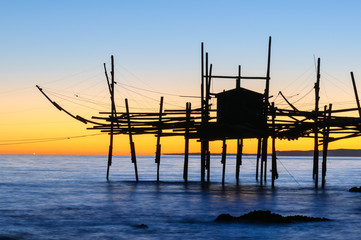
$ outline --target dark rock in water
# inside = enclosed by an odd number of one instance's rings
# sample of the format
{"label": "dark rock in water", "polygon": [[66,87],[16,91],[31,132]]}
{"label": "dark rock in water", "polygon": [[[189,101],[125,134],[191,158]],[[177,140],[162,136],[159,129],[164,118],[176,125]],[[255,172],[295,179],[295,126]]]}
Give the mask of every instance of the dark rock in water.
{"label": "dark rock in water", "polygon": [[223,214],[219,215],[215,221],[218,222],[226,222],[230,223],[235,222],[254,222],[275,223],[284,223],[305,222],[330,221],[328,220],[330,219],[324,218],[310,217],[298,215],[285,217],[279,214],[272,213],[269,211],[253,211],[238,217],[231,216],[230,214]]}
{"label": "dark rock in water", "polygon": [[349,192],[361,192],[361,187],[353,187],[349,189]]}
{"label": "dark rock in water", "polygon": [[233,222],[237,220],[239,218],[235,217],[234,217],[229,214],[222,214],[218,216],[215,221],[218,222]]}
{"label": "dark rock in water", "polygon": [[135,226],[138,228],[148,228],[148,226],[144,224],[140,224],[140,225]]}

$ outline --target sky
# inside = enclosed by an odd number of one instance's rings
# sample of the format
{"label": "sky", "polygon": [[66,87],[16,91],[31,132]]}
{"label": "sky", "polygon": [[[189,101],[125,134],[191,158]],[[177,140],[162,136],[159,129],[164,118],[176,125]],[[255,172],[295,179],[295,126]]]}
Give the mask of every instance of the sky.
{"label": "sky", "polygon": [[[39,85],[52,99],[71,112],[89,118],[110,109],[110,101],[104,74],[103,63],[110,65],[110,55],[115,57],[116,99],[118,109],[124,110],[124,99],[128,97],[131,110],[158,111],[160,96],[164,96],[165,108],[184,108],[187,101],[192,101],[192,106],[199,106],[199,100],[183,98],[178,95],[200,96],[200,44],[204,41],[205,49],[209,54],[214,74],[232,75],[237,73],[237,66],[242,64],[242,76],[264,76],[266,72],[268,37],[272,35],[271,79],[270,94],[276,106],[285,107],[285,102],[277,95],[280,90],[300,109],[312,110],[314,96],[312,90],[316,79],[315,59],[321,58],[321,93],[320,106],[332,103],[334,109],[356,106],[349,72],[354,71],[357,84],[361,86],[361,1],[246,1],[201,1],[184,0],[180,1],[102,1],[98,0],[56,1],[41,1],[1,0],[0,8],[0,154],[107,154],[109,139],[107,135],[93,135],[98,133],[53,107],[34,86]],[[154,136],[135,136],[137,154],[155,154],[155,140]],[[277,141],[278,150],[311,150],[314,144],[309,140]],[[162,142],[162,149],[164,153],[183,152],[184,143],[182,138],[168,138]],[[127,136],[115,136],[114,154],[129,154],[129,144]],[[344,148],[360,148],[359,139],[352,139],[329,144],[331,149]],[[235,83],[217,80],[212,84],[212,92],[218,92],[233,88]],[[264,81],[243,81],[242,86],[260,92],[264,91]],[[257,150],[255,140],[245,140],[245,153],[253,153]],[[221,152],[221,144],[216,142],[211,145],[211,152]],[[199,152],[199,143],[192,141],[190,147],[192,152]],[[230,142],[229,152],[235,152],[235,142]]]}

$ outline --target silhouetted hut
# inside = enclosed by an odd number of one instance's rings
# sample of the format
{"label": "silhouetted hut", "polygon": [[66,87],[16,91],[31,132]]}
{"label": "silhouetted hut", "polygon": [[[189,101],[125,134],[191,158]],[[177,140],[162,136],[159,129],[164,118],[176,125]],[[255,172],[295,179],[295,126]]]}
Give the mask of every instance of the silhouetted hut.
{"label": "silhouetted hut", "polygon": [[218,125],[227,128],[231,127],[238,132],[238,134],[242,133],[243,137],[254,137],[257,132],[260,134],[265,130],[267,126],[265,117],[264,116],[264,95],[244,88],[236,88],[231,90],[226,91],[216,94],[217,102],[217,121]]}

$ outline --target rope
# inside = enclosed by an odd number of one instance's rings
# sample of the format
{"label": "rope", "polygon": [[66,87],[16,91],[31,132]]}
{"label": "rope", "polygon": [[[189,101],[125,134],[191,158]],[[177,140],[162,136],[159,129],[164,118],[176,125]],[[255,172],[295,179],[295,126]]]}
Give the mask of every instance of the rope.
{"label": "rope", "polygon": [[283,164],[281,160],[279,159],[277,159],[281,164],[283,167],[287,172],[293,179],[299,186],[300,184],[299,183],[295,178],[288,170]]}
{"label": "rope", "polygon": [[100,133],[96,134],[83,135],[67,137],[49,138],[33,139],[15,140],[0,140],[0,142],[6,142],[4,143],[0,143],[0,145],[4,146],[7,145],[12,145],[27,144],[45,142],[51,142],[56,141],[67,140],[77,138],[81,138],[95,136],[102,135],[105,133]]}
{"label": "rope", "polygon": [[[145,98],[147,98],[156,102],[159,102],[159,99],[155,99],[151,97],[145,95],[129,89],[123,86],[123,88],[127,90],[128,91],[132,92]],[[174,107],[178,107],[182,108],[183,107],[178,105],[167,103],[167,105],[174,106]]]}
{"label": "rope", "polygon": [[183,95],[179,95],[175,94],[167,93],[156,91],[146,89],[132,86],[127,84],[122,83],[118,83],[118,82],[115,84],[121,85],[132,88],[140,90],[149,92],[163,95],[173,96],[180,97],[184,97]]}
{"label": "rope", "polygon": [[314,88],[313,88],[308,91],[310,92],[308,92],[303,96],[297,100],[292,103],[294,104],[298,102],[304,98],[314,90]]}

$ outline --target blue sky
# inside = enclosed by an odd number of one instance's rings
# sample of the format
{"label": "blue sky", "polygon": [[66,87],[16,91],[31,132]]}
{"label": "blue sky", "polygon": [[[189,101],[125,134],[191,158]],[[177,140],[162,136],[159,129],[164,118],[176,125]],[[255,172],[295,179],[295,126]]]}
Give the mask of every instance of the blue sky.
{"label": "blue sky", "polygon": [[[265,49],[268,35],[273,37],[273,63],[283,65],[283,69],[297,69],[297,65],[313,61],[313,54],[330,62],[332,67],[348,69],[358,67],[357,62],[360,52],[360,1],[91,1],[0,1],[1,37],[1,66],[2,72],[21,70],[32,72],[69,72],[76,71],[104,61],[113,53],[119,61],[143,70],[151,71],[162,67],[177,70],[178,66],[199,63],[199,42],[204,41],[214,61],[222,67],[241,64],[247,61],[264,63]],[[262,64],[254,66],[260,68]]]}
{"label": "blue sky", "polygon": [[[36,84],[58,90],[67,90],[73,93],[102,90],[106,99],[106,87],[102,66],[104,62],[109,63],[110,55],[115,55],[117,81],[138,87],[151,89],[162,92],[194,95],[199,94],[200,70],[200,43],[205,42],[205,48],[209,53],[215,74],[236,74],[238,64],[242,65],[242,74],[264,76],[266,72],[267,48],[268,37],[272,35],[271,95],[276,96],[281,89],[287,97],[300,96],[312,90],[315,79],[314,58],[321,57],[321,105],[333,102],[337,108],[354,105],[349,72],[353,70],[361,89],[361,1],[355,1],[213,1],[190,0],[176,1],[97,1],[93,0],[83,1],[39,1],[1,0],[0,5],[0,98],[4,114],[14,108],[26,115],[31,108],[35,124],[37,116],[47,115],[50,106],[35,89]],[[215,81],[213,88],[215,92],[231,87],[233,83]],[[263,92],[264,83],[246,82],[244,86]],[[17,116],[9,114],[3,118],[3,125],[10,123]],[[309,100],[298,106],[311,107],[312,93]],[[188,99],[178,99],[173,102],[184,102],[183,106]],[[128,97],[119,92],[118,98]],[[276,103],[285,104],[278,98]],[[56,119],[61,119],[59,114]],[[96,86],[95,90],[90,86]]]}

